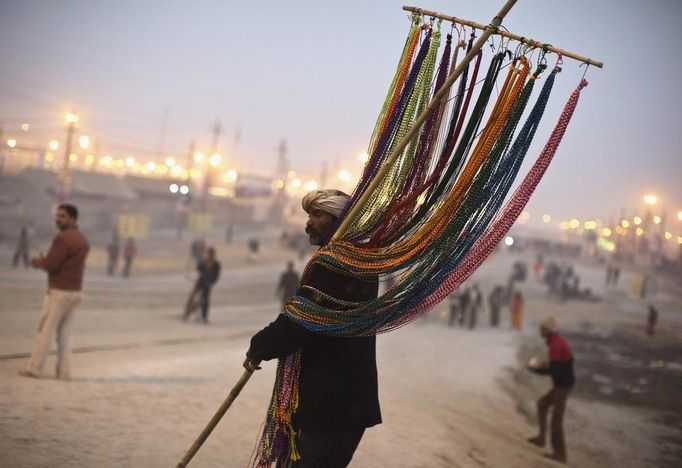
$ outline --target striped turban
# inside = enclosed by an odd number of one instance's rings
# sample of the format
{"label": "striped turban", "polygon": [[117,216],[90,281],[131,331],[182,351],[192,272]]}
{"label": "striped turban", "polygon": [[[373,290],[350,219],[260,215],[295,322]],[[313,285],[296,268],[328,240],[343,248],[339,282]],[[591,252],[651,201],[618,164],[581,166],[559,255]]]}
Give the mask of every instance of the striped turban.
{"label": "striped turban", "polygon": [[336,218],[340,217],[346,205],[350,198],[347,194],[338,190],[332,189],[326,190],[314,190],[309,192],[303,197],[302,204],[303,209],[308,213],[314,210],[320,210],[330,214]]}

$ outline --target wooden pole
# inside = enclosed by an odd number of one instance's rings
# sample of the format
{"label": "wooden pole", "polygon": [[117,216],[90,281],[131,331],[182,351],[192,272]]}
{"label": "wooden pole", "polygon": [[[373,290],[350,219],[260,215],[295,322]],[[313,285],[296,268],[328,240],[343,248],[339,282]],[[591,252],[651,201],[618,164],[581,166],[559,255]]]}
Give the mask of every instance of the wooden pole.
{"label": "wooden pole", "polygon": [[187,452],[182,459],[177,465],[176,468],[185,468],[190,461],[203,444],[234,401],[255,370],[245,370],[241,377],[213,417]]}
{"label": "wooden pole", "polygon": [[344,234],[354,216],[367,201],[384,177],[391,166],[413,137],[420,129],[422,125],[432,112],[436,110],[452,85],[462,73],[465,68],[486,42],[491,35],[494,29],[498,27],[508,12],[513,7],[517,0],[508,0],[503,6],[491,22],[492,27],[483,27],[483,32],[459,65],[452,71],[443,85],[433,97],[427,106],[416,119],[408,131],[388,157],[370,184],[334,234],[332,240],[337,240]]}
{"label": "wooden pole", "polygon": [[[408,6],[403,6],[403,10],[408,11],[426,16],[438,18],[478,29],[484,30],[487,26],[483,24],[426,10],[420,8]],[[585,63],[599,68],[603,68],[603,62],[598,61],[549,45],[548,44],[547,50]],[[543,48],[544,43],[530,38],[521,36],[502,30],[498,30],[495,34],[538,48]]]}

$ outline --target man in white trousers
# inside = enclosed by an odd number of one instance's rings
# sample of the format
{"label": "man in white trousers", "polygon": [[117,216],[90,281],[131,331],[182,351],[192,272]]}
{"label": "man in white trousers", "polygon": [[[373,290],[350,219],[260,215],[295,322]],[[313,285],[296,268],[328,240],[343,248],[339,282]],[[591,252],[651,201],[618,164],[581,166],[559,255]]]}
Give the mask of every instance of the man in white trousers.
{"label": "man in white trousers", "polygon": [[56,330],[57,354],[56,374],[59,379],[68,380],[70,376],[71,329],[74,312],[80,301],[85,263],[89,250],[89,243],[77,227],[78,211],[74,205],[64,203],[58,207],[55,220],[59,233],[55,237],[47,255],[41,255],[31,260],[32,266],[48,272],[48,290],[43,303],[42,315],[34,348],[27,368],[18,373],[24,377],[39,378],[50,346],[51,336]]}

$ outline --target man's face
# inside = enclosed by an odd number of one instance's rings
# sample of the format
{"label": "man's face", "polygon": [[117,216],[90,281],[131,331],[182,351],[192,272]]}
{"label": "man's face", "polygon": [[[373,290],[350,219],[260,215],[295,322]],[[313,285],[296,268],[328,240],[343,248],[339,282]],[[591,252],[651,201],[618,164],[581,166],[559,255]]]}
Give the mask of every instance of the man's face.
{"label": "man's face", "polygon": [[306,225],[305,231],[309,236],[310,244],[320,246],[328,239],[334,224],[335,218],[329,213],[319,210],[311,210]]}
{"label": "man's face", "polygon": [[59,230],[63,230],[72,225],[73,223],[73,218],[63,209],[58,209],[55,217],[55,221],[56,225]]}

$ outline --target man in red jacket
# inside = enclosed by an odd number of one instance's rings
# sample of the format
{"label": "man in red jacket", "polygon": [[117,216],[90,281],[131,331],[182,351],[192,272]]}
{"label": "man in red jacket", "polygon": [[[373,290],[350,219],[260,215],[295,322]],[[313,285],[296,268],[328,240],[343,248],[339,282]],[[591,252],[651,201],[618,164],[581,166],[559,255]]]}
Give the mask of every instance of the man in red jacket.
{"label": "man in red jacket", "polygon": [[563,420],[567,399],[575,382],[573,367],[573,357],[571,349],[566,340],[557,333],[554,317],[547,317],[542,322],[539,328],[541,335],[545,338],[549,352],[549,362],[545,361],[535,365],[531,362],[528,369],[538,374],[552,376],[553,387],[550,391],[537,401],[538,417],[540,431],[538,435],[527,440],[534,444],[544,448],[546,439],[547,419],[548,410],[552,407],[551,434],[551,441],[553,452],[548,457],[560,462],[567,462],[567,456],[563,428]]}
{"label": "man in red jacket", "polygon": [[37,378],[41,373],[49,347],[52,334],[56,329],[57,353],[57,378],[66,380],[70,379],[70,368],[71,328],[75,307],[80,303],[85,261],[89,251],[89,244],[77,227],[78,211],[74,205],[63,204],[58,207],[55,222],[59,231],[46,255],[41,255],[31,260],[32,266],[48,272],[48,290],[43,303],[42,316],[35,345],[27,368],[19,374],[26,377]]}

